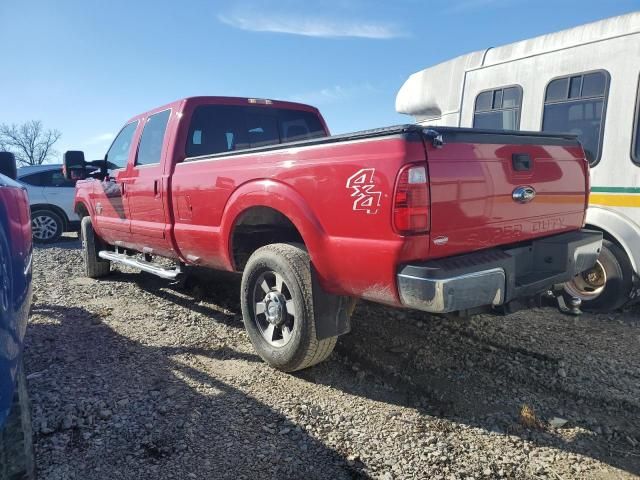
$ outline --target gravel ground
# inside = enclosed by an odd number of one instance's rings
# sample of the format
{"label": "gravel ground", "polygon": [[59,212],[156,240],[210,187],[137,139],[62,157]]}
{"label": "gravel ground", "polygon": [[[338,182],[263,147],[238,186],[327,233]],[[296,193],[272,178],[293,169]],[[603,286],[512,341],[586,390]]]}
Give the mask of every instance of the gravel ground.
{"label": "gravel ground", "polygon": [[567,317],[550,308],[529,310],[504,317],[479,316],[469,320],[439,318],[361,302],[355,312],[352,332],[340,339],[336,351],[326,363],[292,375],[270,369],[254,354],[242,325],[238,300],[239,278],[222,274],[182,289],[148,275],[121,268],[105,280],[83,279],[78,241],[67,237],[62,243],[35,251],[35,298],[28,332],[26,358],[33,413],[39,474],[41,479],[346,479],[353,478],[410,479],[417,478],[450,479],[512,478],[517,479],[634,479],[640,472],[640,308],[614,315]]}

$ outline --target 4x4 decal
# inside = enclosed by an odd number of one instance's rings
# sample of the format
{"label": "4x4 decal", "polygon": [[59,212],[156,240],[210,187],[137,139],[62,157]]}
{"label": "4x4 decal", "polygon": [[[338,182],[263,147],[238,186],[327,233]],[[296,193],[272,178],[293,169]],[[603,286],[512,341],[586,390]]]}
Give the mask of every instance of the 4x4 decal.
{"label": "4x4 decal", "polygon": [[347,179],[346,187],[352,190],[351,197],[354,197],[353,208],[354,211],[364,211],[368,214],[377,214],[381,203],[381,192],[376,190],[374,180],[375,168],[366,168],[359,171]]}

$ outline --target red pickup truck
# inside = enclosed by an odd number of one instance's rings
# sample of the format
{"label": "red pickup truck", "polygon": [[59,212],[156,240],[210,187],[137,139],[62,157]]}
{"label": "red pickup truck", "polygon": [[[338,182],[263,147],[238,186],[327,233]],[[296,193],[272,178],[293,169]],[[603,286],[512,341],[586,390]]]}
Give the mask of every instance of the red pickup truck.
{"label": "red pickup truck", "polygon": [[[244,323],[256,351],[270,364],[287,372],[322,362],[331,352],[338,336],[350,330],[349,318],[356,298],[437,313],[508,307],[518,300],[529,298],[594,266],[601,246],[601,233],[582,230],[588,198],[588,166],[581,146],[573,136],[403,125],[331,137],[318,109],[302,104],[259,99],[216,97],[199,97],[180,100],[132,118],[118,134],[102,162],[91,162],[100,170],[77,184],[75,208],[80,217],[86,275],[96,278],[110,273],[110,262],[121,262],[173,280],[194,266],[242,272],[241,301]],[[82,152],[65,153],[65,173],[76,178],[88,176]],[[154,256],[175,260],[175,268],[155,262]]]}

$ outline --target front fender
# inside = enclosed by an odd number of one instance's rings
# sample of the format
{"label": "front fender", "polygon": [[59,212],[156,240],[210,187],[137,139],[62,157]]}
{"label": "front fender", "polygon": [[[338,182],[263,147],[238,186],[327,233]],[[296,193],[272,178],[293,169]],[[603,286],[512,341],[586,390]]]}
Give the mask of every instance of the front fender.
{"label": "front fender", "polygon": [[91,195],[93,192],[93,185],[88,183],[88,181],[83,181],[82,183],[78,182],[76,186],[76,190],[74,200],[74,212],[80,216],[80,208],[83,206],[92,218],[94,215],[94,207],[91,201]]}
{"label": "front fender", "polygon": [[84,209],[88,212],[89,216],[93,216],[94,212],[93,207],[89,201],[84,199],[76,199],[74,205],[74,212],[81,218]]}
{"label": "front fender", "polygon": [[249,182],[236,189],[227,202],[222,218],[221,227],[222,251],[225,256],[225,263],[234,269],[232,250],[232,238],[233,230],[240,216],[244,212],[253,207],[269,207],[279,212],[288,218],[298,230],[303,239],[315,268],[321,278],[326,278],[331,273],[329,267],[320,254],[327,239],[327,235],[319,220],[309,207],[302,196],[291,187],[281,182],[266,179]]}
{"label": "front fender", "polygon": [[588,206],[586,218],[586,224],[602,230],[615,239],[626,252],[631,262],[634,272],[638,273],[638,266],[640,263],[640,231],[635,223],[631,219],[620,213],[600,206]]}

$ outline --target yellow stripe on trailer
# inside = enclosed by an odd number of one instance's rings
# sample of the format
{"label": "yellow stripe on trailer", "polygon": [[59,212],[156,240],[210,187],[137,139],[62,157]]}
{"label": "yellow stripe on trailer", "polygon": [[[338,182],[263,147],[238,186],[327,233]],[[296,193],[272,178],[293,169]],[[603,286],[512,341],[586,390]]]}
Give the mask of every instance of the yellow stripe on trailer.
{"label": "yellow stripe on trailer", "polygon": [[590,196],[590,204],[599,205],[623,207],[640,207],[640,195],[614,194],[592,193]]}

